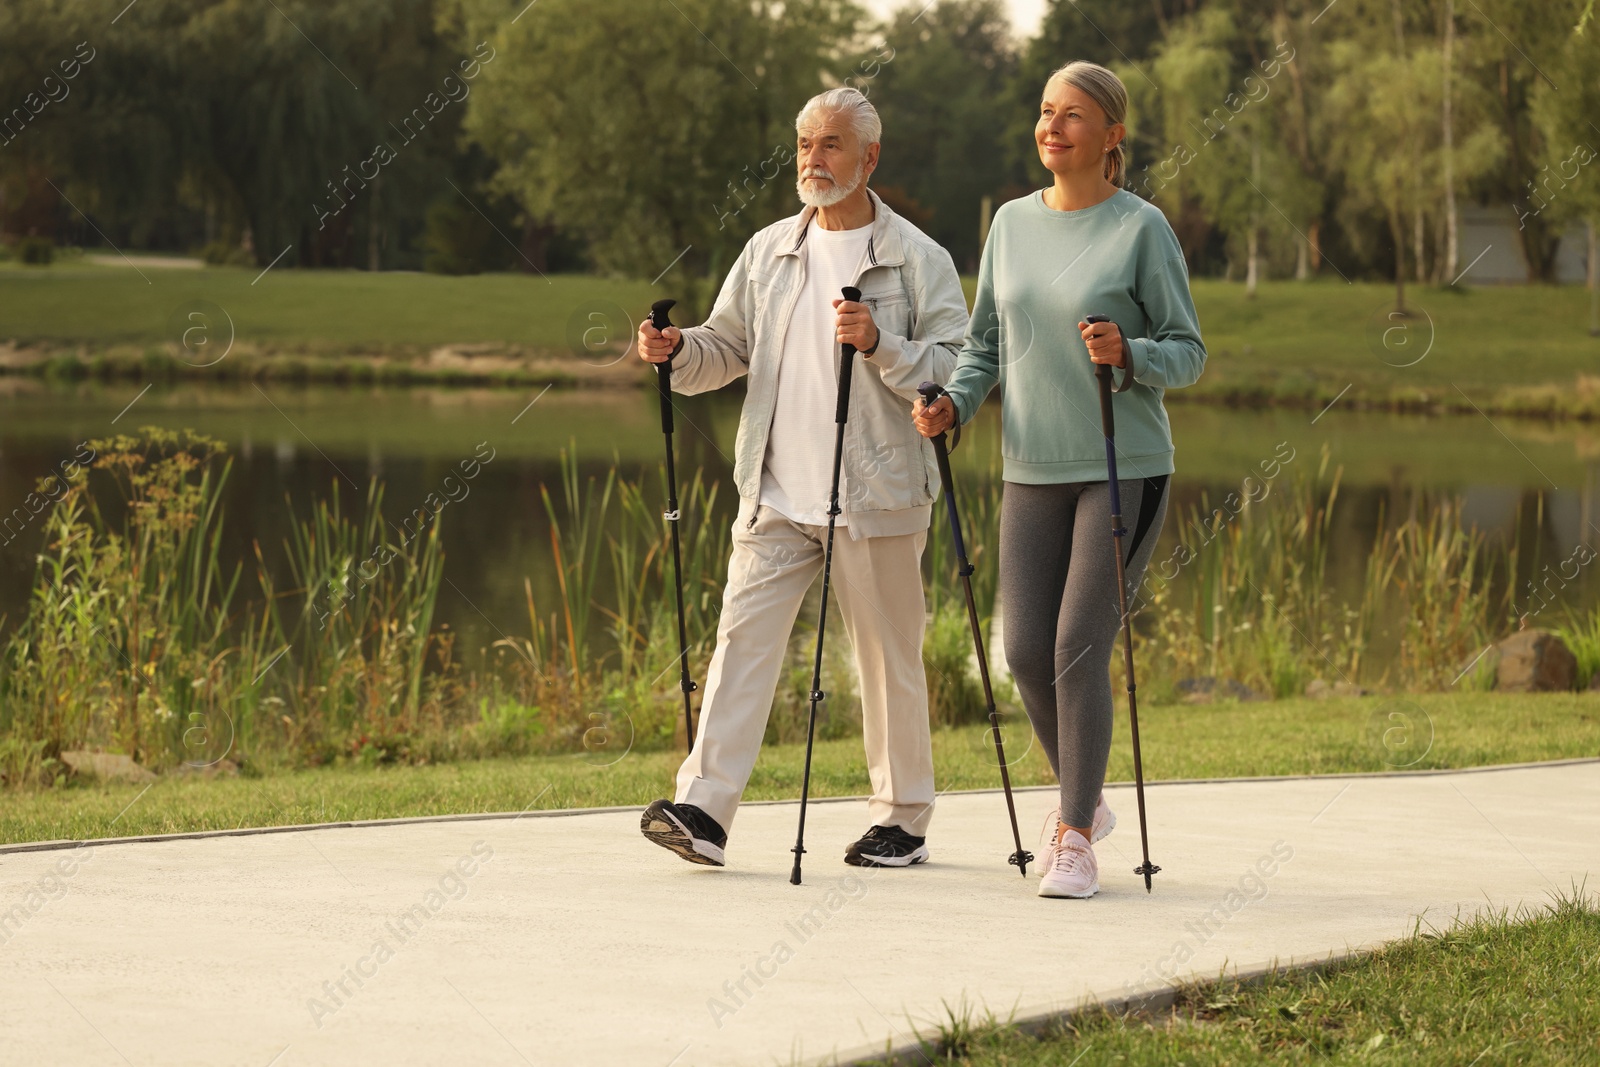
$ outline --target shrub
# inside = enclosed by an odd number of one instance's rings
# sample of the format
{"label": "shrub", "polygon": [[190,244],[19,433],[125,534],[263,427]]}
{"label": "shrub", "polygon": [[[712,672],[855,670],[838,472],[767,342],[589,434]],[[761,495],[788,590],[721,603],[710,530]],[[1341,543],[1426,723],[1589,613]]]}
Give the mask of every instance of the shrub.
{"label": "shrub", "polygon": [[48,238],[30,235],[21,238],[16,242],[15,253],[18,260],[26,265],[43,266],[48,265],[52,262],[55,252],[54,242]]}

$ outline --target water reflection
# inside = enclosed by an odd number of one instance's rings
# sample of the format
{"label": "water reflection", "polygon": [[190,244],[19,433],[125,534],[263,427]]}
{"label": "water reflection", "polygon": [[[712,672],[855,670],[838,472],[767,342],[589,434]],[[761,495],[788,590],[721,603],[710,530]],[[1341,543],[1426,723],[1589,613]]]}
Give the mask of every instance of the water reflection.
{"label": "water reflection", "polygon": [[[276,566],[293,512],[308,515],[312,502],[337,491],[348,513],[359,515],[369,477],[382,478],[392,522],[419,506],[461,462],[486,443],[495,457],[440,517],[447,578],[437,617],[463,636],[459,648],[469,651],[528,628],[524,575],[540,601],[554,598],[549,521],[538,489],[557,487],[561,449],[574,447],[581,477],[602,477],[615,460],[629,476],[654,475],[663,448],[655,397],[649,392],[293,387],[277,383],[219,388],[183,384],[151,387],[91,384],[62,388],[8,379],[0,392],[0,512],[13,515],[0,538],[0,613],[13,622],[25,611],[42,522],[15,518],[29,491],[85,440],[148,425],[192,428],[228,442],[235,461],[226,496],[225,538],[231,558],[250,561],[254,541]],[[1287,446],[1294,454],[1277,480],[1315,473],[1327,449],[1328,467],[1345,466],[1329,571],[1341,583],[1358,575],[1378,527],[1424,512],[1442,497],[1460,496],[1466,519],[1495,536],[1509,536],[1522,523],[1525,574],[1569,556],[1576,543],[1595,538],[1596,442],[1582,425],[1523,424],[1472,417],[1420,417],[1333,410],[1316,421],[1300,411],[1255,412],[1175,404],[1169,409],[1179,450],[1174,507],[1158,553],[1197,535],[1177,519],[1205,497],[1214,507]],[[688,521],[732,521],[731,460],[742,394],[680,398],[676,433],[681,479],[698,467],[724,487],[717,515],[687,516]],[[999,446],[998,403],[988,403],[955,456],[959,476],[986,477]],[[1592,587],[1586,576],[1563,593],[1587,605]]]}

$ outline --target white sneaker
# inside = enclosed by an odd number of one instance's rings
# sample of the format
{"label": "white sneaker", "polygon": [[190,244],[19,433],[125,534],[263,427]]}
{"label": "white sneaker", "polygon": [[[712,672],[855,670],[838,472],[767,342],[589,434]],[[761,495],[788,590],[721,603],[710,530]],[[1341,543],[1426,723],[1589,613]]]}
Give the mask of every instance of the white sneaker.
{"label": "white sneaker", "polygon": [[[1092,817],[1090,832],[1090,844],[1096,843],[1113,831],[1117,824],[1116,815],[1108,806],[1102,793],[1098,798]],[[1060,822],[1060,808],[1056,807],[1048,816],[1041,837],[1041,847],[1044,847],[1043,833],[1053,834]]]}
{"label": "white sneaker", "polygon": [[1053,842],[1046,851],[1043,861],[1044,869],[1038,892],[1040,897],[1063,898],[1089,898],[1099,891],[1097,860],[1089,843],[1075,830],[1068,829],[1059,842]]}

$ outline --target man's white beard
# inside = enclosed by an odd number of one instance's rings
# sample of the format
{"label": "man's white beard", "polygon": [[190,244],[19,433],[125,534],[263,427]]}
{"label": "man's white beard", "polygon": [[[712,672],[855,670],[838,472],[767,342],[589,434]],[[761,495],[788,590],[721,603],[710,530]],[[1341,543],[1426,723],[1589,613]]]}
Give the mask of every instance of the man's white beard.
{"label": "man's white beard", "polygon": [[797,193],[802,202],[811,207],[824,208],[833,206],[852,195],[860,185],[863,178],[865,167],[865,159],[863,156],[855,172],[847,184],[841,184],[835,175],[827,174],[833,183],[826,191],[813,191],[807,188],[805,180],[807,176],[819,173],[817,168],[801,172],[796,185]]}

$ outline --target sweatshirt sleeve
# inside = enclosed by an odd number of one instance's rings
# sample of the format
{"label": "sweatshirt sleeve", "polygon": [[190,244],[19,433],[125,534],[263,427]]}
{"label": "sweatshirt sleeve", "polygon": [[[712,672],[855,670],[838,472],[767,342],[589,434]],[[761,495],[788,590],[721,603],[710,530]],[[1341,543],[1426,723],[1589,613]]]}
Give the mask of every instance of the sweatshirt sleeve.
{"label": "sweatshirt sleeve", "polygon": [[973,418],[977,410],[999,380],[999,342],[1002,335],[993,290],[993,261],[998,225],[993,225],[982,254],[974,306],[965,341],[956,360],[955,369],[945,388],[955,405],[959,423],[964,425]]}
{"label": "sweatshirt sleeve", "polygon": [[880,369],[884,383],[905,399],[914,402],[918,396],[917,387],[922,381],[947,382],[954,367],[967,322],[967,309],[958,274],[947,251],[936,245],[926,251],[908,243],[907,252],[916,257],[914,272],[915,324],[914,337],[903,337],[888,331],[880,331],[877,350],[868,359]]}
{"label": "sweatshirt sleeve", "polygon": [[1207,356],[1192,299],[1185,260],[1181,254],[1168,256],[1138,280],[1136,298],[1143,309],[1148,323],[1148,337],[1128,338],[1133,381],[1153,387],[1176,388],[1193,385],[1201,375]]}
{"label": "sweatshirt sleeve", "polygon": [[702,325],[681,329],[683,341],[678,355],[673,359],[671,385],[674,393],[693,394],[721,388],[748,371],[749,355],[747,336],[750,311],[748,258],[750,245],[746,245],[727,276],[711,313]]}

